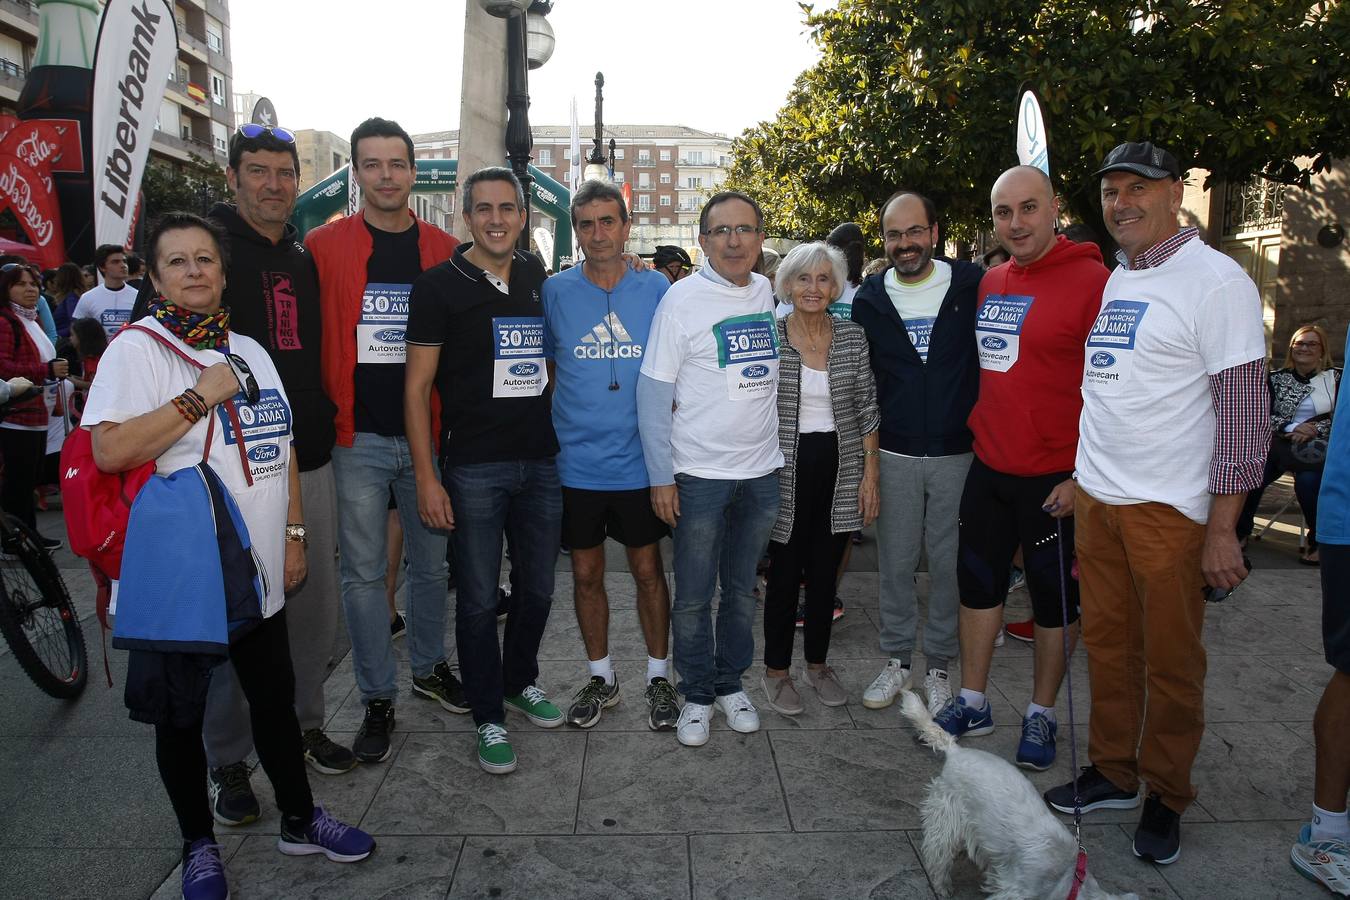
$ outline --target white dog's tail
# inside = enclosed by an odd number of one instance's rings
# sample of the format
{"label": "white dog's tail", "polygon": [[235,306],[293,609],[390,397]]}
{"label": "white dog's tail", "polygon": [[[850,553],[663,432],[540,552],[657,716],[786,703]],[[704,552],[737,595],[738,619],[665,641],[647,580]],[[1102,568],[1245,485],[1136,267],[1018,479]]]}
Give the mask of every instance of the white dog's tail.
{"label": "white dog's tail", "polygon": [[915,726],[922,741],[936,751],[946,752],[956,745],[956,739],[936,724],[922,699],[911,690],[901,690],[901,706],[903,715]]}

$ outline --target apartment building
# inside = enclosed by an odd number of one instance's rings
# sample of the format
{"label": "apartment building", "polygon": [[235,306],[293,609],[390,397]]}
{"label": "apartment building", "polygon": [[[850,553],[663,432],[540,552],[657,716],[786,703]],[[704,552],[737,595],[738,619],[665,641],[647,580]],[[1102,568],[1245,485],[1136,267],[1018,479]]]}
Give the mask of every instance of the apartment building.
{"label": "apartment building", "polygon": [[304,191],[347,164],[350,156],[350,146],[347,139],[331,132],[311,129],[295,130],[297,150],[300,159],[299,190]]}

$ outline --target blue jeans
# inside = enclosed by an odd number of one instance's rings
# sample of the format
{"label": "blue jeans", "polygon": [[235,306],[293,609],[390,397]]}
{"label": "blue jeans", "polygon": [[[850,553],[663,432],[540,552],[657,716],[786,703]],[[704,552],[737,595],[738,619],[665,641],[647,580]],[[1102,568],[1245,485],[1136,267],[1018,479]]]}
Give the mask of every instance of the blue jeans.
{"label": "blue jeans", "polygon": [[[765,550],[779,509],[779,480],[776,472],[753,479],[739,480],[708,479],[676,473],[680,515],[673,533],[674,548],[673,563],[676,587],[671,620],[675,663],[680,675],[679,690],[689,702],[708,705],[717,697],[742,691],[741,677],[753,662],[756,564]],[[719,575],[722,589],[714,643],[711,610]]]}
{"label": "blue jeans", "polygon": [[351,447],[334,446],[333,460],[338,502],[339,570],[345,616],[351,641],[355,678],[363,701],[397,698],[396,675],[386,594],[388,500],[392,488],[404,534],[404,555],[409,565],[405,600],[410,662],[414,677],[428,677],[437,663],[445,660],[445,616],[447,601],[447,537],[445,532],[426,528],[420,519],[412,464],[406,439],[358,432]]}
{"label": "blue jeans", "polygon": [[[517,695],[538,678],[537,654],[551,608],[555,569],[561,534],[562,502],[560,485],[554,458],[448,466],[442,478],[453,507],[455,527],[451,534],[455,552],[457,590],[456,613],[456,639],[462,682],[476,725],[504,722],[503,697]],[[512,606],[499,649],[497,632],[497,607],[504,532],[511,552]]]}

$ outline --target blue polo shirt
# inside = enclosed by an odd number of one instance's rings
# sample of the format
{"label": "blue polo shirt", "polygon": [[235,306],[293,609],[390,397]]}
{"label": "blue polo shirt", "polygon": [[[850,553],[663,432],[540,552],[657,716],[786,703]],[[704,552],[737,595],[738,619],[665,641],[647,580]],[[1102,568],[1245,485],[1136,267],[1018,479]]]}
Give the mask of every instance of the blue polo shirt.
{"label": "blue polo shirt", "polygon": [[[1317,511],[1317,539],[1319,543],[1350,545],[1350,399],[1350,391],[1343,382],[1332,419],[1332,426],[1322,478]],[[1347,337],[1346,353],[1350,353],[1350,336]]]}
{"label": "blue polo shirt", "polygon": [[655,310],[670,283],[662,274],[651,270],[640,272],[627,270],[614,290],[604,291],[585,277],[582,264],[546,279],[540,296],[544,314],[544,356],[555,364],[552,416],[560,447],[557,463],[561,484],[572,488],[609,491],[645,489],[649,484],[638,429],[636,386]]}

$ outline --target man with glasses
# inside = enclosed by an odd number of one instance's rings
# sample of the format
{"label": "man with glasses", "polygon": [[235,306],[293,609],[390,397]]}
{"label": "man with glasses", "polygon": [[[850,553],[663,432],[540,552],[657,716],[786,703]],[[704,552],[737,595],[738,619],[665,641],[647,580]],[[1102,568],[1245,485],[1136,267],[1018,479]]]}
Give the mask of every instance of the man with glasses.
{"label": "man with glasses", "polygon": [[[307,546],[308,576],[286,599],[288,633],[295,678],[295,708],[302,731],[305,758],[314,770],[329,775],[347,772],[357,764],[353,752],[329,739],[321,728],[327,717],[323,688],[337,630],[339,600],[336,567],[336,502],[331,454],[334,441],[333,406],[322,384],[320,371],[321,337],[318,285],[314,264],[287,220],[297,197],[299,165],[294,137],[284,129],[245,125],[231,137],[226,178],[235,202],[215,204],[208,215],[226,231],[229,264],[223,301],[230,311],[230,330],[256,339],[269,352],[291,402],[294,449],[299,464],[304,522],[288,523],[287,539]],[[208,784],[214,818],[223,824],[238,825],[257,819],[260,809],[249,783],[248,758],[253,749],[248,709],[232,667],[226,662],[212,676],[204,723],[204,740],[209,765]],[[231,357],[249,403],[259,400],[257,383],[241,359]],[[154,292],[147,279],[138,302],[138,311]]]}
{"label": "man with glasses", "polygon": [[[676,590],[672,618],[675,658],[685,702],[676,727],[678,741],[690,747],[707,743],[715,704],[733,730],[746,734],[759,730],[759,715],[740,682],[753,657],[756,564],[767,544],[779,507],[778,469],[784,464],[778,438],[777,389],[779,358],[773,298],[767,279],[754,273],[763,243],[763,215],[757,203],[745,194],[725,190],[708,199],[700,215],[699,243],[708,261],[695,276],[670,287],[657,309],[638,382],[639,427],[656,515],[673,529]],[[714,634],[711,610],[720,574],[722,592]]]}
{"label": "man with glasses", "polygon": [[92,318],[98,321],[110,338],[124,325],[130,321],[137,296],[136,288],[127,286],[128,266],[125,249],[118,245],[106,244],[98,247],[95,252],[95,264],[103,281],[82,294],[71,315],[72,319]]}
{"label": "man with glasses", "polygon": [[924,686],[930,711],[935,715],[953,697],[946,668],[958,651],[958,602],[957,577],[958,509],[971,459],[972,435],[966,423],[977,396],[979,372],[974,333],[977,293],[983,269],[973,263],[933,259],[939,236],[936,206],[926,196],[902,190],[884,202],[879,214],[885,252],[893,266],[865,280],[853,299],[853,319],[867,331],[880,408],[880,477],[881,511],[877,521],[878,544],[886,550],[879,557],[881,649],[889,660],[862,695],[865,708],[886,708],[909,682],[918,621],[915,575],[922,547],[926,552],[929,578],[928,615],[923,641],[926,671]]}
{"label": "man with glasses", "polygon": [[404,417],[405,336],[412,285],[423,272],[450,257],[458,242],[446,232],[415,217],[407,205],[415,177],[414,145],[408,134],[395,122],[373,117],[358,125],[351,136],[351,172],[362,192],[363,210],[311,232],[305,241],[318,266],[323,317],[323,380],[337,407],[334,464],[341,513],[338,534],[343,599],[357,682],[366,711],[353,748],[361,762],[380,762],[390,757],[397,675],[386,595],[388,504],[392,489],[403,529],[408,566],[406,615],[413,693],[457,714],[469,712],[461,686],[445,657],[446,532],[427,527],[419,516],[411,450]]}
{"label": "man with glasses", "polygon": [[623,544],[637,591],[638,615],[649,656],[643,685],[651,730],[673,730],[679,714],[678,698],[668,678],[669,593],[658,543],[669,531],[652,509],[637,420],[636,393],[638,376],[649,339],[652,317],[669,284],[653,270],[631,271],[622,257],[631,222],[621,192],[611,184],[592,179],[581,186],[571,201],[572,224],[585,254],[584,263],[545,281],[542,297],[545,318],[544,351],[555,377],[553,420],[560,446],[558,466],[563,498],[563,542],[571,548],[575,611],[588,658],[589,678],[574,697],[565,717],[570,725],[587,728],[599,722],[603,710],[619,702],[619,688],[608,646],[609,603],[604,585],[606,536]]}
{"label": "man with glasses", "polygon": [[693,270],[692,262],[688,254],[683,248],[673,245],[658,245],[655,249],[652,261],[653,268],[662,273],[672,284],[691,274]]}

